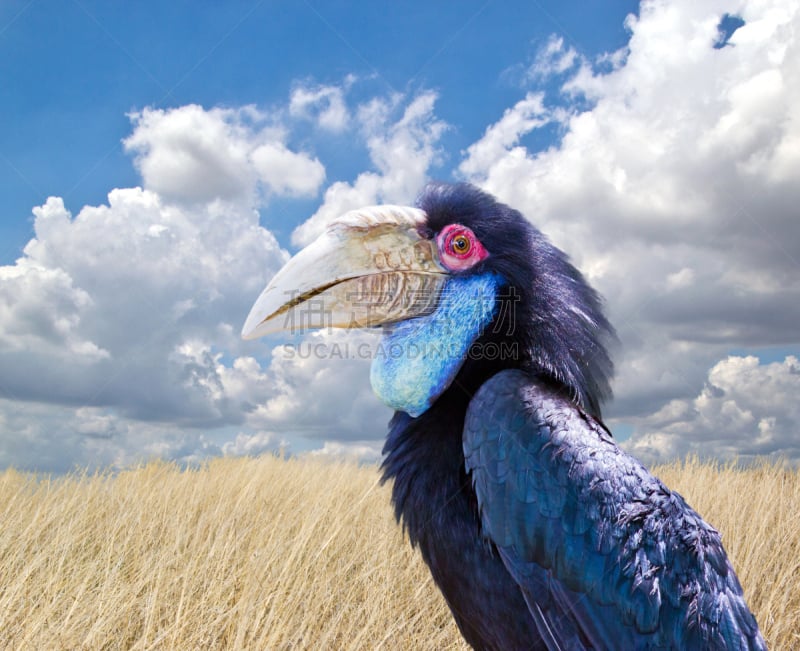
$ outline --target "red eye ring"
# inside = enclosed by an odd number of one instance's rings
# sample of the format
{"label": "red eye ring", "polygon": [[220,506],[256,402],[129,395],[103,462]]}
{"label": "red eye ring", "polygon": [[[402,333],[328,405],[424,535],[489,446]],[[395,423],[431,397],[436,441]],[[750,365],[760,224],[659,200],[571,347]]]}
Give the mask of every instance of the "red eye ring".
{"label": "red eye ring", "polygon": [[488,253],[471,229],[460,224],[450,224],[441,230],[436,237],[440,260],[444,267],[452,271],[462,271],[470,268],[487,257]]}

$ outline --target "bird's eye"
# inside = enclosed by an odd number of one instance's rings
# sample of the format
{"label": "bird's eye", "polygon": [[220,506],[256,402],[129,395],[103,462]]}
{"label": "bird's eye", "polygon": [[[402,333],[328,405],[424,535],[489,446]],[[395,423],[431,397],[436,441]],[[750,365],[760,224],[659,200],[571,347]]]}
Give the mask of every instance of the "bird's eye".
{"label": "bird's eye", "polygon": [[471,229],[460,224],[450,224],[440,231],[437,237],[440,261],[448,269],[456,272],[468,269],[486,258],[489,254]]}
{"label": "bird's eye", "polygon": [[464,234],[458,235],[452,239],[451,244],[453,252],[459,255],[463,255],[468,253],[471,247],[470,241]]}

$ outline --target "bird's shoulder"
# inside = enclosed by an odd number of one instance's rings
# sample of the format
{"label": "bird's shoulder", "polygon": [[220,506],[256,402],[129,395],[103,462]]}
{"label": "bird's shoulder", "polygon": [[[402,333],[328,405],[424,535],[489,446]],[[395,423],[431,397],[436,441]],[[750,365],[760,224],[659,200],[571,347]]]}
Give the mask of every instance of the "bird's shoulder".
{"label": "bird's shoulder", "polygon": [[[485,383],[471,400],[466,416],[463,437],[464,457],[478,500],[483,533],[496,547],[528,598],[540,600],[541,616],[555,618],[558,613],[571,612],[569,619],[596,648],[611,647],[628,636],[647,637],[651,646],[676,643],[716,648],[713,637],[737,638],[748,639],[757,635],[756,623],[743,601],[741,588],[724,552],[719,533],[635,459],[619,448],[603,424],[580,408],[555,385],[514,369],[500,372]],[[569,625],[565,625],[564,640],[571,635]]]}
{"label": "bird's shoulder", "polygon": [[[543,516],[553,517],[565,515],[567,493],[571,493],[583,504],[593,504],[614,510],[630,505],[644,503],[657,494],[668,498],[672,493],[637,461],[618,447],[608,429],[599,421],[578,407],[566,391],[550,383],[530,376],[519,370],[507,370],[499,373],[483,384],[470,403],[466,415],[463,439],[464,451],[468,469],[485,467],[490,475],[498,479],[511,479],[508,473],[523,472],[522,476],[514,477],[519,489],[526,488],[526,497],[540,509]],[[589,529],[590,522],[574,521],[569,531],[581,534]],[[547,503],[537,499],[537,491],[544,491],[549,495]],[[605,518],[616,513],[603,512]]]}

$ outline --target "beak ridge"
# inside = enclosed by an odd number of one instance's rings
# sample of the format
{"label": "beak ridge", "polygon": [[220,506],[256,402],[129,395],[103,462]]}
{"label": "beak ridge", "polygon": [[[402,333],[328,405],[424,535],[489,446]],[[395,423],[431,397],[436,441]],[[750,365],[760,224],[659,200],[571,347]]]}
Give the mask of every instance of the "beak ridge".
{"label": "beak ridge", "polygon": [[439,262],[434,242],[419,234],[427,216],[420,209],[396,206],[377,206],[350,212],[335,220],[320,237],[289,260],[272,279],[253,305],[242,331],[243,339],[252,339],[279,331],[331,327],[347,328],[376,326],[430,313],[434,310],[446,278],[446,271]]}

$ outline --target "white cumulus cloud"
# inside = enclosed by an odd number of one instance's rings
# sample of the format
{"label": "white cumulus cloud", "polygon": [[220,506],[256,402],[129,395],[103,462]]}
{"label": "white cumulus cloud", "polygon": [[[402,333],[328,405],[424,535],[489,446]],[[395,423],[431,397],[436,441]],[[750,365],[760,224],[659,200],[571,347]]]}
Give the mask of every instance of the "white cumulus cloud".
{"label": "white cumulus cloud", "polygon": [[[324,167],[314,158],[290,149],[284,132],[267,125],[269,117],[251,108],[206,110],[194,105],[168,110],[146,110],[134,117],[134,130],[126,142],[142,174],[145,187],[112,189],[105,205],[83,206],[74,216],[57,196],[34,209],[34,235],[15,264],[0,266],[0,423],[11,435],[0,437],[0,463],[62,472],[75,465],[120,466],[155,455],[192,462],[214,454],[251,454],[290,446],[287,433],[321,445],[325,439],[381,436],[389,415],[369,390],[368,363],[363,360],[288,359],[264,342],[244,343],[239,338],[240,325],[261,289],[288,257],[271,233],[259,225],[260,191],[289,196],[314,193],[324,177]],[[403,147],[414,127],[417,103],[408,108],[390,142]],[[378,416],[374,426],[359,419],[361,409]],[[255,357],[266,354],[266,364]]]}
{"label": "white cumulus cloud", "polygon": [[381,443],[374,441],[360,441],[344,443],[335,441],[326,441],[322,448],[316,449],[309,452],[308,455],[312,457],[342,460],[357,460],[363,463],[377,463],[382,459],[381,447]]}
{"label": "white cumulus cloud", "polygon": [[[436,95],[432,92],[424,92],[405,104],[403,96],[394,96],[388,100],[377,98],[359,107],[357,117],[369,150],[370,159],[377,170],[360,173],[353,183],[338,180],[326,189],[322,205],[309,219],[295,229],[292,236],[293,243],[300,246],[310,243],[323,231],[327,223],[346,212],[359,207],[381,203],[411,203],[428,177],[430,169],[439,159],[437,144],[446,126],[434,113]],[[400,117],[395,119],[397,111],[401,111]]]}
{"label": "white cumulus cloud", "polygon": [[340,132],[346,129],[349,125],[351,118],[345,99],[345,94],[355,81],[355,77],[348,75],[341,86],[327,85],[299,84],[294,87],[290,97],[289,110],[291,116],[314,121],[321,129],[333,132]]}
{"label": "white cumulus cloud", "polygon": [[268,194],[314,196],[325,179],[325,169],[321,162],[307,153],[292,151],[287,146],[285,129],[254,107],[205,109],[197,105],[187,105],[172,109],[147,109],[131,114],[134,131],[124,142],[126,149],[132,152],[146,188],[169,200],[186,202],[237,201],[253,205],[256,192],[260,189]]}
{"label": "white cumulus cloud", "polygon": [[656,462],[684,456],[689,453],[726,458],[746,458],[756,456],[774,456],[797,457],[800,452],[800,437],[798,433],[800,410],[796,397],[800,391],[800,363],[796,357],[788,355],[783,362],[761,364],[756,356],[729,356],[710,369],[705,386],[698,395],[690,399],[673,400],[657,412],[638,421],[633,437],[624,444],[630,451],[644,459]]}
{"label": "white cumulus cloud", "polygon": [[[531,92],[508,110],[468,149],[459,169],[462,175],[519,209],[570,255],[605,297],[622,340],[612,417],[638,416],[658,410],[672,398],[690,399],[702,385],[708,369],[733,348],[797,345],[796,326],[800,319],[800,225],[796,208],[800,201],[800,166],[796,165],[800,62],[800,7],[794,2],[642,2],[638,16],[628,16],[629,47],[591,61],[570,52],[559,36],[550,40],[534,63],[538,76],[553,74],[563,84],[557,99]],[[525,136],[546,123],[557,123],[564,133],[559,144],[541,152],[527,148]],[[745,20],[724,48],[715,48],[720,20],[728,12]]]}
{"label": "white cumulus cloud", "polygon": [[251,210],[224,209],[215,204],[190,209],[167,203],[152,191],[130,188],[111,191],[107,205],[85,207],[73,218],[57,197],[35,210],[35,235],[16,264],[0,268],[0,318],[4,324],[0,345],[0,380],[7,390],[20,398],[74,404],[111,405],[146,419],[191,414],[200,421],[228,416],[208,409],[207,388],[179,381],[187,372],[182,361],[171,353],[195,338],[238,347],[234,334],[253,297],[287,257],[270,233],[259,226],[257,214]]}
{"label": "white cumulus cloud", "polygon": [[[139,116],[129,140],[139,153],[138,161],[149,187],[112,189],[105,205],[85,206],[73,216],[56,196],[34,210],[34,236],[15,264],[0,267],[0,386],[6,399],[0,407],[6,422],[23,423],[20,413],[38,414],[37,421],[0,439],[0,457],[17,465],[51,467],[71,463],[120,462],[162,453],[187,460],[219,448],[199,430],[237,426],[251,407],[249,394],[232,381],[227,385],[207,370],[222,350],[229,358],[226,378],[243,372],[238,332],[254,298],[287,257],[271,233],[260,226],[252,194],[249,203],[236,174],[241,171],[261,174],[273,163],[285,175],[299,159],[278,140],[267,140],[264,132],[240,124],[246,111],[208,110],[193,106],[167,111],[148,111]],[[291,195],[309,181],[304,175],[293,181],[273,181],[273,190]],[[272,146],[278,159],[270,162],[258,156]],[[178,162],[193,151],[197,158],[184,165]],[[214,170],[226,170],[213,179],[204,176]],[[29,407],[14,407],[13,400]]]}
{"label": "white cumulus cloud", "polygon": [[250,366],[251,378],[247,383],[250,387],[259,386],[259,395],[253,397],[254,410],[248,412],[247,422],[252,428],[285,432],[308,439],[324,440],[328,439],[345,440],[381,438],[385,433],[392,411],[380,402],[372,391],[369,379],[369,367],[378,335],[371,331],[322,330],[309,333],[294,343],[278,345],[272,349],[269,364],[263,369]]}

